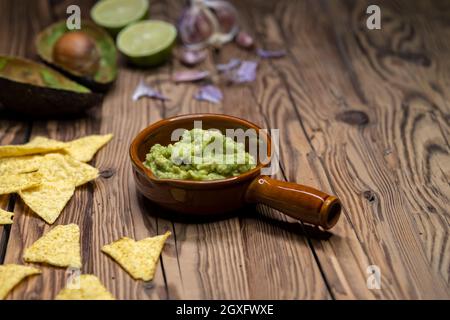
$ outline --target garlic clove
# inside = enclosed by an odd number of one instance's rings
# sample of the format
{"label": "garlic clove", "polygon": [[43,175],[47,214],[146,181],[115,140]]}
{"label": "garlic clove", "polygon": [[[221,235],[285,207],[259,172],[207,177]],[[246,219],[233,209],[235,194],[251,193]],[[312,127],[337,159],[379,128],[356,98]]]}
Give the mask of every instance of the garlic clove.
{"label": "garlic clove", "polygon": [[254,45],[254,40],[248,33],[244,31],[240,31],[237,35],[235,39],[236,42],[241,48],[248,49],[252,48]]}

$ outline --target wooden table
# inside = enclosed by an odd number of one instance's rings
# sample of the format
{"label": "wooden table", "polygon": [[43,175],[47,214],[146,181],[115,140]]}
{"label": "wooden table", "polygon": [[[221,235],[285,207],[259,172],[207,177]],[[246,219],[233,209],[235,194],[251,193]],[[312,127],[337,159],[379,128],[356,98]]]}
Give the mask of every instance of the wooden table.
{"label": "wooden table", "polygon": [[[288,49],[286,58],[260,61],[257,81],[247,85],[223,86],[224,102],[218,105],[196,101],[192,97],[198,86],[194,84],[175,85],[168,80],[171,73],[184,68],[175,60],[157,69],[139,70],[126,67],[122,60],[117,84],[105,97],[102,106],[83,118],[43,121],[12,118],[3,112],[0,122],[0,144],[23,143],[38,135],[67,140],[90,134],[113,133],[116,137],[97,156],[92,163],[101,170],[101,178],[78,189],[55,224],[76,223],[81,227],[83,267],[82,272],[95,274],[118,299],[395,299],[450,298],[450,147],[450,7],[447,1],[381,1],[382,30],[368,30],[365,25],[367,1],[236,1],[244,28],[254,34],[260,46]],[[159,210],[136,193],[128,152],[130,141],[141,129],[160,119],[180,114],[205,112],[224,113],[245,118],[267,128],[279,128],[281,141],[279,178],[311,185],[340,196],[345,210],[337,226],[329,234],[286,218],[278,212],[265,207],[244,210],[228,220],[199,224],[181,223],[156,217]],[[37,32],[53,21],[64,18],[67,5],[79,1],[49,1],[1,0],[0,5],[0,53],[36,59],[33,40]],[[147,283],[135,281],[100,250],[101,246],[125,235],[137,239],[163,233],[166,229],[174,233],[165,246],[154,281]],[[19,197],[1,197],[0,206],[15,211],[13,226],[0,227],[0,261],[4,263],[22,263],[22,251],[51,228],[27,208]],[[53,299],[65,283],[65,270],[40,265],[43,275],[22,283],[9,295],[9,299]],[[145,77],[172,99],[166,103],[144,98],[132,103],[131,95],[138,82]],[[231,58],[257,59],[254,54],[228,44],[219,52],[211,52],[208,61],[200,67],[213,70],[213,65]],[[183,1],[153,0],[150,16],[174,22],[181,10]],[[381,289],[367,289],[369,265],[377,265],[381,273]],[[82,14],[87,16],[93,1],[82,1]]]}

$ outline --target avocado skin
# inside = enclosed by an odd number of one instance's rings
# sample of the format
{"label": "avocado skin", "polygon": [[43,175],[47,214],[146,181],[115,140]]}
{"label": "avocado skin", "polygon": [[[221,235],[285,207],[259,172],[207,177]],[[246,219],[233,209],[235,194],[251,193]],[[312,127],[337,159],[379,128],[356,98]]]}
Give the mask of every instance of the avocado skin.
{"label": "avocado skin", "polygon": [[16,82],[5,78],[0,78],[0,102],[6,110],[29,116],[38,117],[61,116],[80,114],[101,103],[103,96],[97,93],[78,93],[74,91],[55,89],[47,87],[42,87],[29,84]]}

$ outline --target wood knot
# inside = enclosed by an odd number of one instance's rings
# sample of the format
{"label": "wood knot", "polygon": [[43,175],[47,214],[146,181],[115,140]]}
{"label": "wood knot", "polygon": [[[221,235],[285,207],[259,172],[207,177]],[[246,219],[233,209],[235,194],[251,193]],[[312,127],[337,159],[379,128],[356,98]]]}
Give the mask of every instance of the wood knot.
{"label": "wood knot", "polygon": [[368,200],[370,202],[374,202],[376,199],[376,195],[373,191],[369,190],[367,190],[363,192],[363,194],[364,198]]}
{"label": "wood knot", "polygon": [[336,120],[352,125],[357,126],[363,126],[368,124],[369,122],[369,118],[367,114],[365,112],[356,110],[348,110],[350,111],[345,111],[340,113],[336,115]]}
{"label": "wood knot", "polygon": [[107,169],[102,171],[100,174],[101,177],[107,179],[108,179],[115,175],[115,170],[111,168],[112,169]]}

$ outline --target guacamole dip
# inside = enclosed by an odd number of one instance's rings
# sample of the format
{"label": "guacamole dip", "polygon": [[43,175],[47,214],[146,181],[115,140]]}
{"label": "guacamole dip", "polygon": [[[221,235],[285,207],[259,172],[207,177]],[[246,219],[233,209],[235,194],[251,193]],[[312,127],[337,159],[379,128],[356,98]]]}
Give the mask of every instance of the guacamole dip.
{"label": "guacamole dip", "polygon": [[147,155],[144,165],[150,169],[156,177],[164,179],[205,180],[212,180],[223,179],[236,176],[255,168],[256,164],[254,157],[245,151],[245,147],[243,143],[236,142],[232,139],[215,130],[204,130],[196,128],[189,131],[186,130],[178,142],[164,146],[157,144],[152,147]]}

